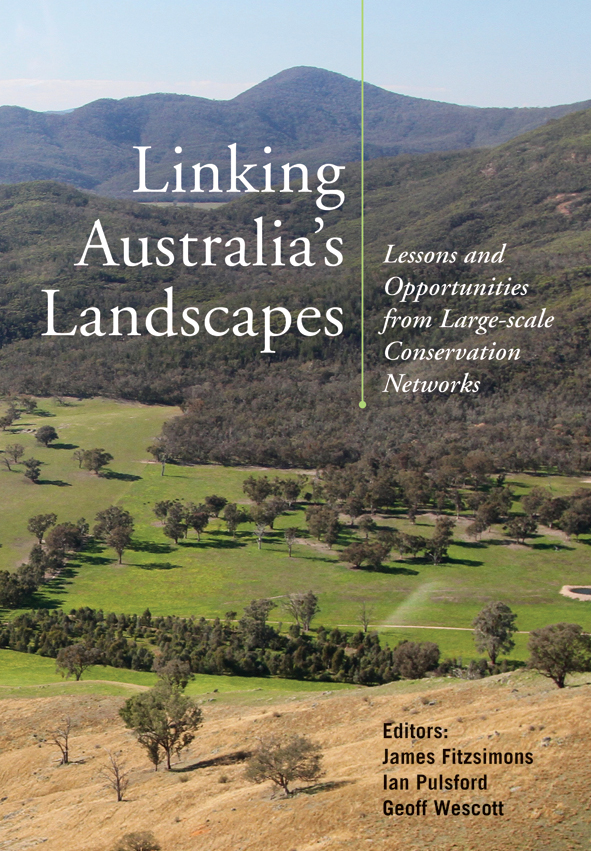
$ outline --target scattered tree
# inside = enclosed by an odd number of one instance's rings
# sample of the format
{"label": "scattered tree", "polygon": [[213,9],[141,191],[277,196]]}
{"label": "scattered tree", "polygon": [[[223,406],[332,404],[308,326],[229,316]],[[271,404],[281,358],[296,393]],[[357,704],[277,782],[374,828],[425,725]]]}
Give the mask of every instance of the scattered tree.
{"label": "scattered tree", "polygon": [[479,652],[485,652],[489,655],[492,665],[496,665],[498,653],[510,653],[514,647],[513,635],[517,630],[515,623],[517,616],[507,605],[501,602],[493,602],[484,607],[473,621],[475,643]]}
{"label": "scattered tree", "polygon": [[366,601],[362,601],[359,611],[359,620],[362,625],[364,634],[367,634],[371,620],[373,620],[375,613],[374,606],[368,605]]}
{"label": "scattered tree", "polygon": [[172,539],[177,546],[178,541],[186,536],[188,529],[183,517],[174,513],[169,513],[163,525],[163,532],[165,536]]}
{"label": "scattered tree", "polygon": [[529,667],[533,668],[543,675],[553,680],[559,688],[564,688],[566,676],[571,673],[591,670],[591,637],[583,633],[583,628],[579,624],[559,623],[533,630],[530,634],[528,646],[530,652]]}
{"label": "scattered tree", "polygon": [[210,517],[205,505],[196,505],[190,502],[185,509],[185,521],[189,527],[193,529],[196,533],[198,542],[200,539],[201,534],[205,529],[209,522]]}
{"label": "scattered tree", "polygon": [[119,712],[127,727],[133,729],[140,743],[146,750],[150,759],[157,769],[160,751],[164,752],[167,769],[171,769],[171,758],[174,753],[178,755],[195,739],[195,732],[202,723],[202,713],[196,702],[184,694],[181,688],[165,682],[161,682],[149,691],[129,698]]}
{"label": "scattered tree", "polygon": [[453,530],[455,523],[450,517],[438,517],[436,521],[434,534],[430,541],[428,541],[426,549],[426,555],[430,557],[434,565],[439,564],[447,555],[447,551],[453,539]]}
{"label": "scattered tree", "polygon": [[133,832],[125,834],[114,846],[113,851],[161,851],[161,845],[157,842],[153,833],[149,831],[143,831],[139,832]]}
{"label": "scattered tree", "polygon": [[330,547],[337,539],[340,528],[337,511],[328,505],[322,506],[311,506],[306,512],[306,520],[310,533],[319,540],[323,539]]}
{"label": "scattered tree", "polygon": [[301,475],[299,479],[287,478],[283,479],[276,477],[274,481],[275,489],[276,493],[287,501],[290,508],[292,508],[294,503],[296,502],[306,481],[306,477]]}
{"label": "scattered tree", "polygon": [[20,418],[20,413],[15,407],[11,405],[6,412],[0,419],[0,429],[4,431],[11,426],[14,421]]}
{"label": "scattered tree", "polygon": [[24,471],[24,476],[34,483],[37,483],[40,477],[42,462],[32,457],[23,462],[25,470]]}
{"label": "scattered tree", "polygon": [[284,607],[294,618],[298,626],[307,632],[310,628],[310,625],[313,618],[320,610],[318,603],[318,598],[311,590],[307,592],[291,593],[284,602]]}
{"label": "scattered tree", "polygon": [[25,449],[21,444],[8,444],[4,450],[3,462],[9,471],[11,470],[11,464],[17,464],[23,456]]}
{"label": "scattered tree", "polygon": [[205,498],[204,502],[207,510],[211,516],[218,517],[220,512],[223,510],[229,501],[225,498],[214,494]]}
{"label": "scattered tree", "polygon": [[101,653],[98,648],[90,647],[79,643],[60,648],[56,660],[56,670],[68,679],[73,675],[78,682],[85,670],[92,666],[100,663],[101,657]]}
{"label": "scattered tree", "polygon": [[365,560],[367,555],[367,547],[366,543],[358,541],[351,544],[341,551],[341,559],[347,563],[358,569],[359,569]]}
{"label": "scattered tree", "polygon": [[115,550],[119,558],[119,564],[122,564],[122,556],[124,551],[128,548],[131,541],[131,532],[128,527],[118,526],[110,531],[106,539],[107,544]]}
{"label": "scattered tree", "polygon": [[47,447],[51,443],[59,439],[58,433],[53,426],[45,425],[39,428],[35,433],[36,439],[39,443]]}
{"label": "scattered tree", "polygon": [[262,546],[262,542],[264,537],[267,526],[266,522],[257,522],[254,529],[254,534],[257,540],[258,549],[261,550]]}
{"label": "scattered tree", "polygon": [[49,732],[49,740],[58,747],[61,753],[61,759],[59,764],[65,765],[69,763],[69,744],[70,734],[72,726],[70,717],[64,717],[60,726]]}
{"label": "scattered tree", "polygon": [[94,448],[89,450],[83,450],[82,461],[82,466],[83,468],[100,476],[104,467],[106,467],[113,460],[113,456],[102,448]]}
{"label": "scattered tree", "polygon": [[243,481],[243,491],[250,499],[258,505],[262,503],[269,495],[273,493],[274,489],[273,485],[266,476],[256,478],[252,475]]}
{"label": "scattered tree", "polygon": [[369,538],[369,533],[376,531],[376,524],[373,518],[369,515],[364,515],[359,518],[357,524],[358,528],[364,532],[366,542]]}
{"label": "scattered tree", "polygon": [[537,524],[533,517],[526,515],[520,515],[512,518],[507,524],[507,528],[508,534],[518,542],[524,544],[526,538],[534,535],[537,530]]}
{"label": "scattered tree", "polygon": [[288,547],[288,551],[290,559],[292,556],[292,549],[294,544],[301,533],[300,529],[296,527],[289,527],[284,530],[284,535],[286,543]]}
{"label": "scattered tree", "polygon": [[367,561],[369,569],[378,570],[382,567],[384,561],[389,554],[392,548],[392,544],[385,540],[375,541],[376,542],[362,544],[365,549],[365,558]]}
{"label": "scattered tree", "polygon": [[161,464],[161,476],[165,476],[165,471],[166,463],[172,459],[165,447],[159,444],[154,444],[147,447],[147,451],[152,454],[156,461]]}
{"label": "scattered tree", "polygon": [[115,528],[123,528],[128,530],[131,536],[133,534],[134,526],[134,521],[130,512],[118,506],[112,505],[96,514],[95,519],[95,525],[93,531],[94,537],[101,539],[105,539]]}
{"label": "scattered tree", "polygon": [[57,520],[56,514],[52,513],[42,514],[31,517],[28,521],[27,530],[37,538],[39,544],[41,545],[43,541],[43,536],[48,529],[56,524]]}
{"label": "scattered tree", "polygon": [[77,524],[67,522],[52,527],[46,536],[45,543],[48,552],[58,554],[62,557],[69,552],[77,552],[83,548],[85,541],[85,537]]}
{"label": "scattered tree", "polygon": [[322,755],[320,746],[303,736],[294,735],[286,739],[271,739],[261,740],[258,748],[249,759],[245,777],[253,782],[260,783],[269,780],[283,789],[286,795],[290,795],[289,784],[296,780],[301,780],[311,782],[320,778],[324,774],[321,767]]}
{"label": "scattered tree", "polygon": [[152,669],[157,674],[161,681],[172,687],[177,687],[185,690],[188,683],[194,679],[194,675],[188,662],[175,658],[164,661],[162,657],[157,657],[154,662]]}
{"label": "scattered tree", "polygon": [[129,772],[125,767],[125,763],[121,760],[119,756],[107,750],[108,762],[99,772],[102,777],[106,780],[109,787],[115,792],[117,802],[121,802],[124,798],[125,793],[129,784]]}
{"label": "scattered tree", "polygon": [[235,539],[238,525],[247,522],[249,519],[249,514],[245,510],[239,509],[236,504],[229,503],[224,507],[223,518],[227,525],[228,530]]}

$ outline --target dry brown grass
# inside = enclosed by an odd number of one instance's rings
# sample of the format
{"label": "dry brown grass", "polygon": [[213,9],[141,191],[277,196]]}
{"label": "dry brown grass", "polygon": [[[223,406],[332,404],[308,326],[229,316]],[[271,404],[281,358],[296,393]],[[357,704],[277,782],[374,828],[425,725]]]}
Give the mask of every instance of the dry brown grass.
{"label": "dry brown grass", "polygon": [[[547,681],[525,673],[476,682],[441,681],[414,685],[400,684],[276,703],[265,707],[206,703],[205,723],[190,752],[169,772],[153,772],[142,751],[117,717],[121,698],[80,696],[0,701],[0,851],[27,851],[39,845],[46,851],[107,851],[127,831],[151,830],[166,851],[344,851],[348,849],[432,851],[560,851],[589,846],[589,793],[591,773],[587,747],[590,686],[585,683],[559,691]],[[380,804],[386,796],[407,803],[417,799],[417,792],[383,793],[381,764],[385,746],[395,747],[382,739],[382,723],[387,720],[442,724],[448,728],[447,746],[534,752],[533,767],[487,767],[490,792],[447,794],[456,801],[505,800],[507,814],[504,818],[384,817]],[[285,798],[268,785],[254,786],[243,779],[243,763],[224,764],[222,756],[254,747],[259,736],[294,733],[309,735],[324,746],[326,775],[319,787]],[[107,751],[121,752],[133,775],[125,801],[118,804],[99,773]],[[70,751],[74,764],[59,767],[57,749],[41,739],[66,715],[75,723]],[[484,771],[475,767],[441,769],[437,764],[423,773],[481,775]],[[441,745],[416,745],[414,749],[440,751]],[[398,775],[413,778],[417,770],[402,769]],[[445,797],[446,793],[428,793],[422,797]]]}

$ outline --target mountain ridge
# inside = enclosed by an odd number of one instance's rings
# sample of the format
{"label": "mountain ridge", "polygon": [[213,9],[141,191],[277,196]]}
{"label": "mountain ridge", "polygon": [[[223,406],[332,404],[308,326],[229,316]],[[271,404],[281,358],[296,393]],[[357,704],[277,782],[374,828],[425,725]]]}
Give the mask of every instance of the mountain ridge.
{"label": "mountain ridge", "polygon": [[[173,149],[180,144],[184,163],[215,162],[224,176],[227,169],[227,145],[237,142],[240,161],[255,162],[264,159],[263,147],[272,146],[271,162],[304,161],[311,169],[326,161],[351,162],[360,157],[360,82],[334,72],[303,66],[280,72],[227,102],[185,95],[157,93],[118,100],[100,99],[63,114],[35,112],[14,106],[0,106],[0,184],[40,180],[57,180],[100,195],[138,200],[162,200],[180,196],[142,195],[132,192],[137,186],[137,155],[133,145],[150,145],[150,177],[158,187],[173,176],[172,166],[180,159]],[[484,108],[454,105],[397,94],[365,83],[365,147],[367,159],[410,153],[423,153],[498,145],[549,120],[590,107],[591,101],[540,108]],[[206,192],[198,200],[220,198]],[[196,200],[189,192],[182,200]]]}

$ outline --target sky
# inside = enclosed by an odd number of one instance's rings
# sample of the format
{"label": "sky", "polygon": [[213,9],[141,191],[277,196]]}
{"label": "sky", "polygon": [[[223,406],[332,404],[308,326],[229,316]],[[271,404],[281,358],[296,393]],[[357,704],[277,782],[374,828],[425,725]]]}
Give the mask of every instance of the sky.
{"label": "sky", "polygon": [[[226,100],[284,69],[299,65],[317,66],[359,79],[361,74],[360,42],[361,0],[206,0],[0,0],[2,23],[0,34],[0,105],[11,104],[38,110],[67,110],[102,97],[120,98],[162,91]],[[591,1],[581,0],[365,0],[365,80],[405,95],[476,106],[545,106],[591,99]]]}

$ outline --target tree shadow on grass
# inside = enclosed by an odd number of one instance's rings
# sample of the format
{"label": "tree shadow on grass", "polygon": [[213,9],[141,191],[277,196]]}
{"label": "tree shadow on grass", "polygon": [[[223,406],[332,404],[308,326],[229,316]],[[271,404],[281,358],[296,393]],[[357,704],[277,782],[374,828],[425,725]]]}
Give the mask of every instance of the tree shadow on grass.
{"label": "tree shadow on grass", "polygon": [[123,481],[137,481],[142,479],[142,477],[138,475],[118,472],[108,470],[102,473],[102,477],[108,479],[113,479]]}
{"label": "tree shadow on grass", "polygon": [[179,541],[178,546],[187,549],[233,549],[246,546],[246,542],[244,541],[229,539],[215,539],[217,540],[188,541],[185,540]]}
{"label": "tree shadow on grass", "polygon": [[77,444],[67,443],[57,442],[59,443],[52,443],[51,446],[52,449],[73,450],[79,448]]}
{"label": "tree shadow on grass", "polygon": [[154,554],[167,554],[173,552],[173,548],[171,544],[153,542],[151,541],[132,541],[129,545],[127,549],[136,552],[146,552]]}
{"label": "tree shadow on grass", "polygon": [[376,570],[370,572],[391,574],[392,575],[418,575],[419,571],[410,567],[406,566],[402,566],[395,564],[393,565],[383,566]]}
{"label": "tree shadow on grass", "polygon": [[57,608],[61,606],[63,601],[58,602],[51,598],[45,598],[44,590],[52,593],[59,592],[65,592],[67,585],[71,585],[78,574],[78,570],[74,569],[77,567],[71,563],[65,567],[57,577],[48,581],[43,587],[43,591],[39,591],[33,596],[36,597],[38,596],[42,603],[38,608]]}
{"label": "tree shadow on grass", "polygon": [[338,555],[336,552],[334,558],[330,558],[323,556],[317,552],[314,554],[306,555],[302,555],[292,556],[292,560],[310,560],[316,562],[324,563],[333,565],[338,564],[344,562],[339,562]]}
{"label": "tree shadow on grass", "polygon": [[293,790],[290,797],[301,794],[310,795],[314,795],[322,792],[326,792],[342,788],[348,785],[352,785],[358,781],[353,780],[347,780],[343,781],[331,781],[324,783],[319,783],[311,786],[299,788]]}
{"label": "tree shadow on grass", "polygon": [[101,566],[113,563],[113,559],[104,556],[87,554],[83,555],[78,554],[76,558],[76,562],[80,563],[81,566],[85,564],[92,566]]}
{"label": "tree shadow on grass", "polygon": [[55,480],[39,479],[37,483],[39,485],[50,485],[60,487],[71,487],[72,485],[71,483],[60,480]]}
{"label": "tree shadow on grass", "polygon": [[453,545],[457,547],[468,549],[485,549],[489,546],[501,546],[505,547],[515,542],[510,538],[502,539],[504,538],[491,538],[472,542],[454,540]]}
{"label": "tree shadow on grass", "polygon": [[175,773],[185,773],[200,769],[237,764],[245,761],[252,756],[252,752],[248,751],[238,751],[231,753],[222,755],[209,759],[200,761],[189,765],[170,769]]}
{"label": "tree shadow on grass", "polygon": [[167,561],[165,562],[154,562],[139,564],[135,564],[132,566],[142,570],[166,570],[179,569],[183,566],[176,564]]}
{"label": "tree shadow on grass", "polygon": [[477,567],[481,566],[485,563],[479,560],[467,559],[459,559],[448,557],[444,558],[439,565],[432,565],[432,562],[424,562],[433,566],[438,567],[443,567],[446,565],[461,565],[469,567]]}
{"label": "tree shadow on grass", "polygon": [[574,547],[563,544],[539,543],[534,543],[530,545],[531,549],[541,551],[573,551]]}
{"label": "tree shadow on grass", "polygon": [[359,572],[371,574],[400,575],[418,575],[419,571],[405,565],[394,564],[396,565],[381,565],[380,567],[374,568],[363,566],[358,568],[353,566],[349,569]]}
{"label": "tree shadow on grass", "polygon": [[64,604],[64,599],[48,597],[42,593],[36,591],[30,598],[30,605],[29,607],[33,609],[54,610],[62,608]]}

